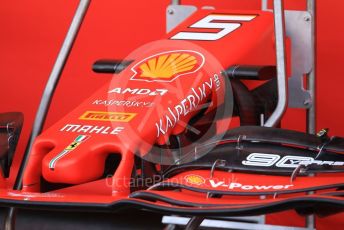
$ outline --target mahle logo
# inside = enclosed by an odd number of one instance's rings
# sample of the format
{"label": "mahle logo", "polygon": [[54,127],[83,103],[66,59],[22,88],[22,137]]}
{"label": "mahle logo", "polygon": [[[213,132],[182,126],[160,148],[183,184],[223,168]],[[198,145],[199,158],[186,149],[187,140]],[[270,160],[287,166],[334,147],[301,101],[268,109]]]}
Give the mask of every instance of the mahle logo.
{"label": "mahle logo", "polygon": [[93,111],[87,111],[78,119],[83,120],[103,121],[120,122],[128,122],[133,119],[136,115],[136,113],[131,113],[113,112]]}
{"label": "mahle logo", "polygon": [[201,176],[193,174],[189,175],[188,175],[184,177],[185,181],[190,184],[197,185],[201,185],[205,183],[205,179]]}
{"label": "mahle logo", "polygon": [[177,50],[175,51],[170,51],[157,54],[144,59],[132,67],[134,74],[131,78],[131,80],[136,80],[152,82],[152,81],[165,82],[170,82],[183,75],[194,73],[201,69],[204,64],[204,56],[200,53],[195,51],[187,50]]}

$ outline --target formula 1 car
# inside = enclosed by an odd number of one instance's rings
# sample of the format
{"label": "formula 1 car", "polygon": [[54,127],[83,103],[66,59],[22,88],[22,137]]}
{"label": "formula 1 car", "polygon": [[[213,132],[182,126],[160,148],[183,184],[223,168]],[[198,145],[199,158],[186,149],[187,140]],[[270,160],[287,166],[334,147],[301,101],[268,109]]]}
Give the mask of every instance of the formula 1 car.
{"label": "formula 1 car", "polygon": [[[191,216],[255,215],[293,209],[304,215],[312,213],[326,215],[343,211],[344,138],[328,137],[326,131],[315,135],[276,128],[279,124],[279,119],[272,122],[274,127],[262,127],[274,114],[281,96],[279,89],[278,67],[281,63],[276,62],[274,19],[273,13],[260,11],[236,11],[204,9],[199,10],[160,40],[142,47],[121,61],[97,60],[92,69],[101,74],[115,74],[109,82],[86,99],[83,103],[37,137],[28,152],[24,156],[14,189],[6,181],[23,120],[21,113],[0,115],[1,149],[0,206],[45,209],[64,209],[120,212],[124,209],[142,209],[171,214],[183,214]],[[286,44],[286,56],[290,58],[290,39],[281,37]],[[203,218],[194,218],[189,224],[198,223]]]}

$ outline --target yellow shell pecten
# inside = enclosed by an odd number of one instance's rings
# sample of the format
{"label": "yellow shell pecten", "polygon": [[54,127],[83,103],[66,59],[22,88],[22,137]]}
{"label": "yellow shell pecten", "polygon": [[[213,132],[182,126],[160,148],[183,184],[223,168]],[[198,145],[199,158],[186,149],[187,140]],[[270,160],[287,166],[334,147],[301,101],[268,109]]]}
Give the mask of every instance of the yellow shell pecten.
{"label": "yellow shell pecten", "polygon": [[158,78],[171,78],[176,74],[180,74],[187,71],[191,71],[196,65],[197,61],[195,57],[187,53],[175,53],[171,54],[167,54],[152,58],[147,61],[141,65],[139,67],[141,71],[141,77]]}
{"label": "yellow shell pecten", "polygon": [[201,185],[201,184],[205,183],[205,179],[202,177],[198,175],[187,175],[185,178],[186,181],[191,184]]}

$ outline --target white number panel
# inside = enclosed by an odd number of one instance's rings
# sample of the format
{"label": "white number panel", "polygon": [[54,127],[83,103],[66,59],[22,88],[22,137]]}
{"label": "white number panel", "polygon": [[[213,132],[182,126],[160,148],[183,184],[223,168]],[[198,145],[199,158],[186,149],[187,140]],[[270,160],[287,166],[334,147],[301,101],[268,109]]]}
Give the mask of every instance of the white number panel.
{"label": "white number panel", "polygon": [[250,21],[254,19],[257,15],[230,15],[214,14],[210,14],[197,22],[190,26],[190,28],[203,29],[221,29],[217,32],[180,32],[170,38],[170,39],[187,40],[195,40],[214,41],[220,39],[225,36],[239,28],[241,26],[241,22]]}

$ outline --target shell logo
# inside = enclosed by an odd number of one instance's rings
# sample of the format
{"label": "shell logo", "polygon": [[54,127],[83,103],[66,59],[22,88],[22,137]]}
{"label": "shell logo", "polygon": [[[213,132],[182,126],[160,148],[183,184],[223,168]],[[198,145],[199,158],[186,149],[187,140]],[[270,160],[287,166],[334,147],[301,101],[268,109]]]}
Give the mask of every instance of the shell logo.
{"label": "shell logo", "polygon": [[131,78],[131,80],[136,80],[152,82],[153,81],[170,82],[181,76],[197,72],[204,64],[205,57],[200,53],[195,51],[187,50],[176,50],[174,51],[169,51],[157,54],[144,59],[132,67],[134,74]]}
{"label": "shell logo", "polygon": [[197,185],[201,185],[205,183],[205,179],[201,176],[193,174],[189,175],[188,175],[184,177],[185,181],[190,184]]}

